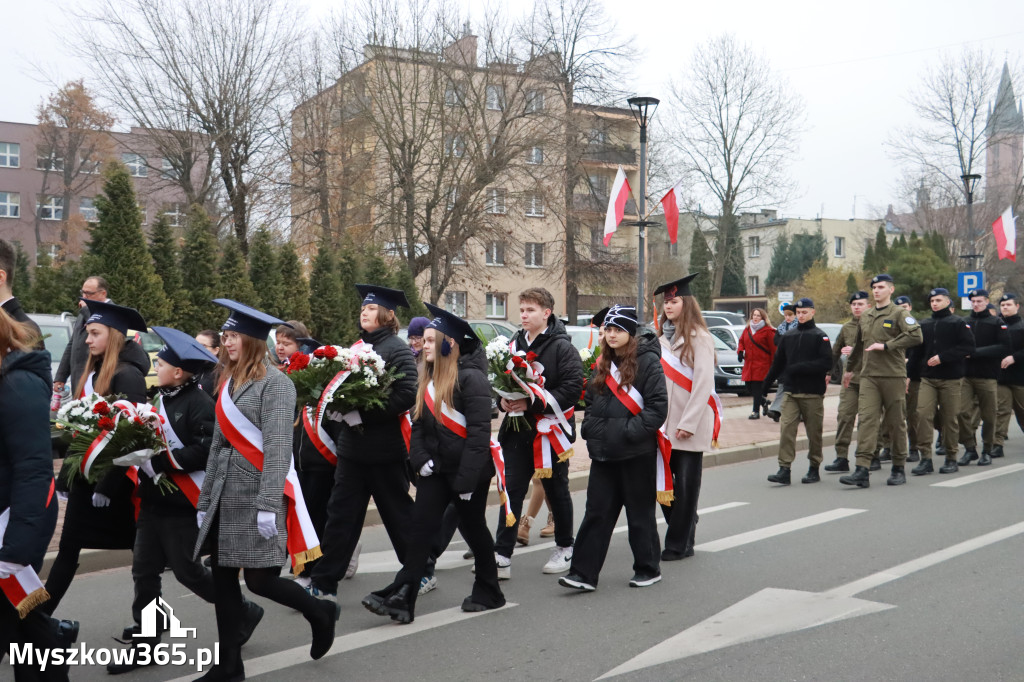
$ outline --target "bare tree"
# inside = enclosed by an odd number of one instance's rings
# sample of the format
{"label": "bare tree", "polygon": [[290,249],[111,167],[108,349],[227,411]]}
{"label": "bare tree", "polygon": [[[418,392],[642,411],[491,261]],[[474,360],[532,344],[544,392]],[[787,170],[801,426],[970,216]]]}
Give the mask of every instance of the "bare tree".
{"label": "bare tree", "polygon": [[709,40],[696,49],[690,67],[681,81],[671,85],[673,116],[670,135],[674,148],[686,169],[699,180],[700,194],[715,200],[721,206],[715,250],[713,296],[720,296],[727,267],[731,261],[742,269],[742,257],[737,216],[741,209],[759,204],[781,204],[791,197],[795,187],[784,171],[796,151],[804,113],[803,102],[771,68],[766,59],[730,35],[723,35]]}

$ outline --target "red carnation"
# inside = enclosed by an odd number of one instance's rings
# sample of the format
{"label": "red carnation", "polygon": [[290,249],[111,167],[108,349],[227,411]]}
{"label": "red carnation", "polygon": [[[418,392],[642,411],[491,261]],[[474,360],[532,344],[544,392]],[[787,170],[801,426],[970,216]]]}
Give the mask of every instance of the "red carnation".
{"label": "red carnation", "polygon": [[333,359],[337,357],[338,353],[337,349],[333,346],[327,346],[323,348],[324,352],[324,356],[328,359]]}
{"label": "red carnation", "polygon": [[324,358],[326,354],[325,347],[319,347],[313,351],[313,356],[317,358]]}
{"label": "red carnation", "polygon": [[102,430],[109,431],[114,429],[116,425],[115,421],[109,417],[102,417],[98,422],[98,427]]}
{"label": "red carnation", "polygon": [[526,357],[526,362],[531,363],[535,362],[538,356],[535,352],[529,351],[531,352],[527,352]]}
{"label": "red carnation", "polygon": [[110,409],[109,405],[105,402],[100,401],[96,403],[92,409],[92,413],[104,416],[108,415],[110,413]]}
{"label": "red carnation", "polygon": [[144,426],[144,423],[142,419],[138,417],[135,417],[134,420],[135,423],[141,426]]}
{"label": "red carnation", "polygon": [[289,358],[288,371],[290,372],[304,369],[309,365],[310,356],[307,355],[300,352],[296,352]]}

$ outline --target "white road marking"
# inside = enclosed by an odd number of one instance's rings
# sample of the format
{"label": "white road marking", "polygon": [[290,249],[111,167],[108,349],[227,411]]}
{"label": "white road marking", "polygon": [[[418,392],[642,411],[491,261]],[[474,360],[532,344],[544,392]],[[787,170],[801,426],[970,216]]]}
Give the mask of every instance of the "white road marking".
{"label": "white road marking", "polygon": [[974,474],[941,481],[930,485],[932,487],[955,488],[1013,473],[1024,470],[1024,463],[1013,464],[991,469]]}
{"label": "white road marking", "polygon": [[862,509],[837,508],[833,510],[758,529],[697,545],[694,550],[706,552],[719,552],[772,537],[852,516],[867,511]]}

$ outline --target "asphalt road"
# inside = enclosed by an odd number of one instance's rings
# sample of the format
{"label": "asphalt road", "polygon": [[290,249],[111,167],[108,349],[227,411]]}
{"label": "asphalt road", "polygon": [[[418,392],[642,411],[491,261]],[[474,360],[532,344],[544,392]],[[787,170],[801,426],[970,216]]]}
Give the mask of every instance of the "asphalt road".
{"label": "asphalt road", "polygon": [[[366,529],[360,573],[342,586],[339,597],[343,609],[334,650],[321,662],[308,661],[308,627],[300,615],[273,604],[244,652],[249,680],[594,680],[606,675],[615,680],[1024,680],[1024,579],[1024,438],[1018,436],[1007,445],[1007,456],[988,468],[965,467],[955,476],[910,477],[908,486],[887,488],[886,471],[875,472],[869,490],[846,488],[831,474],[815,485],[771,486],[764,479],[777,468],[773,458],[706,470],[695,558],[663,564],[664,581],[647,589],[628,588],[632,560],[624,531],[616,535],[595,594],[569,592],[540,571],[550,551],[539,539],[513,557],[512,580],[502,584],[510,606],[472,617],[457,610],[472,581],[467,562],[461,561],[462,543],[456,542],[438,574],[441,587],[419,600],[416,622],[403,627],[365,611],[358,602],[369,591],[387,584],[396,566],[382,527]],[[130,621],[131,575],[127,568],[79,576],[57,614],[83,620],[81,639],[90,647],[119,646],[110,638]],[[165,597],[184,626],[198,628],[197,639],[182,639],[189,650],[211,645],[217,636],[213,610],[165,574]],[[197,677],[186,668],[148,667],[123,678],[144,681]],[[111,679],[100,666],[74,670],[73,680]],[[586,495],[574,494],[579,525]],[[801,473],[807,459],[800,453],[793,471]]]}

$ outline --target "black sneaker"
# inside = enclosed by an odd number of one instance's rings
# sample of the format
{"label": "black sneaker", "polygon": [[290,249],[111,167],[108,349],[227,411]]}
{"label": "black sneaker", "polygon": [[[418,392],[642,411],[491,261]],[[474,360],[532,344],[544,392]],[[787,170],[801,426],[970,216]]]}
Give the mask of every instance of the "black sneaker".
{"label": "black sneaker", "polygon": [[586,592],[591,592],[596,590],[595,586],[589,583],[579,575],[574,573],[570,573],[559,578],[558,583],[565,587]]}
{"label": "black sneaker", "polygon": [[629,587],[647,587],[661,581],[662,577],[660,574],[652,576],[648,576],[639,574],[635,574],[629,581]]}

